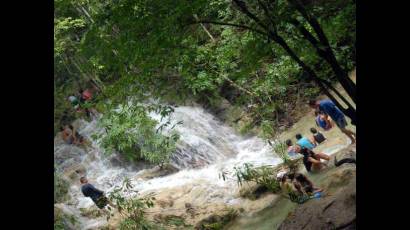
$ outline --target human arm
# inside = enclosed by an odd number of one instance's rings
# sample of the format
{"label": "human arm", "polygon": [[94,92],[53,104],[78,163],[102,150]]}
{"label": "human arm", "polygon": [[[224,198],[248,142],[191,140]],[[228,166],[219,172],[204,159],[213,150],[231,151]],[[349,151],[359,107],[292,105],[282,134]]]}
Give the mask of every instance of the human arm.
{"label": "human arm", "polygon": [[318,144],[315,139],[314,136],[311,136],[309,139],[310,142],[315,146],[319,145]]}
{"label": "human arm", "polygon": [[321,164],[323,163],[319,160],[314,159],[313,157],[309,157],[308,160],[309,162],[317,164]]}

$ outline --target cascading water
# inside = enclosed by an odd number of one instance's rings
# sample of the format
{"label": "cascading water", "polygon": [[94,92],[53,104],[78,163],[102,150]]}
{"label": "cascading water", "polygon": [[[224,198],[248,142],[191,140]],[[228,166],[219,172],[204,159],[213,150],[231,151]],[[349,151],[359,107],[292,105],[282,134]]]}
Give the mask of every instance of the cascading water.
{"label": "cascading water", "polygon": [[[54,153],[57,170],[72,178],[70,190],[71,200],[63,205],[65,211],[77,216],[81,223],[81,229],[93,229],[105,224],[105,218],[89,219],[81,216],[79,209],[92,206],[93,202],[81,194],[80,187],[78,180],[80,174],[86,174],[90,182],[105,192],[110,193],[115,186],[119,186],[126,177],[130,178],[132,183],[140,194],[163,191],[169,189],[184,186],[196,191],[197,196],[193,201],[211,204],[220,203],[231,205],[238,203],[238,187],[235,181],[219,179],[219,175],[222,170],[229,173],[233,171],[233,167],[242,165],[244,163],[251,163],[255,165],[275,165],[281,162],[280,158],[273,154],[269,145],[259,138],[255,137],[244,138],[236,134],[233,129],[223,124],[210,114],[199,107],[190,107],[182,106],[176,108],[171,117],[171,121],[183,121],[176,128],[181,137],[178,146],[178,150],[171,159],[172,164],[179,168],[178,172],[167,176],[150,179],[141,179],[140,175],[145,172],[144,168],[132,166],[118,160],[118,156],[105,156],[97,141],[86,151],[80,148],[65,144],[61,141],[55,141]],[[79,121],[79,133],[90,140],[92,135],[102,131],[97,128],[97,119],[91,122]],[[153,114],[154,119],[158,117]]]}

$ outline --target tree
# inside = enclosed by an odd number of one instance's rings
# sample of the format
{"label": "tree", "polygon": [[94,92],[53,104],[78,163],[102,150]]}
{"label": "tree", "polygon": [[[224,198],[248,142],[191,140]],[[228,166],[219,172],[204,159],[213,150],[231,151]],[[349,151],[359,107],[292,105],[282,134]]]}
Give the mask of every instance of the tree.
{"label": "tree", "polygon": [[[301,59],[280,34],[280,30],[283,23],[291,23],[315,49],[318,55],[330,65],[338,81],[346,91],[351,99],[356,103],[356,90],[355,85],[348,76],[347,72],[341,68],[337,61],[327,38],[317,19],[307,11],[304,5],[299,0],[277,1],[266,1],[258,0],[257,3],[253,2],[247,2],[239,0],[231,0],[237,10],[247,17],[248,24],[235,24],[228,22],[220,22],[209,20],[197,20],[193,23],[205,23],[230,26],[246,29],[266,37],[274,42],[284,49],[289,56],[305,71],[312,80],[314,80],[323,91],[346,115],[352,119],[354,125],[356,122],[355,108],[326,80],[319,78],[313,69]],[[308,23],[313,29],[318,39],[297,19],[296,12],[298,12]],[[344,108],[334,96],[329,92],[334,92],[348,107]],[[252,12],[251,8],[264,12],[264,15],[260,13],[258,15]]]}

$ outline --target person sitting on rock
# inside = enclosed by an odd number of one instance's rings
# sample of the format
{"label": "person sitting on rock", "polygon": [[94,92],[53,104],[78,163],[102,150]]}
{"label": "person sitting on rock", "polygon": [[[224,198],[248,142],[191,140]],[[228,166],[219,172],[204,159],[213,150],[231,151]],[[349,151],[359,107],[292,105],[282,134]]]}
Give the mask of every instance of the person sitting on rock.
{"label": "person sitting on rock", "polygon": [[295,151],[303,155],[303,163],[305,167],[308,172],[317,171],[322,170],[323,166],[327,166],[325,163],[321,162],[321,158],[327,161],[331,160],[329,156],[323,153],[316,153],[309,149],[300,147],[301,146],[297,145],[295,147]]}
{"label": "person sitting on rock", "polygon": [[317,142],[316,143],[320,144],[326,140],[326,139],[323,134],[318,131],[314,128],[311,128],[310,130],[313,135],[313,137],[312,135],[313,139]]}
{"label": "person sitting on rock", "polygon": [[291,140],[289,139],[285,141],[286,145],[288,146],[287,151],[287,152],[290,157],[294,157],[297,156],[297,153],[295,152],[293,144]]}
{"label": "person sitting on rock", "polygon": [[288,173],[287,176],[293,183],[295,187],[299,192],[304,194],[311,195],[317,192],[320,192],[324,190],[316,187],[315,188],[312,182],[304,175],[300,173]]}
{"label": "person sitting on rock", "polygon": [[301,146],[302,148],[313,149],[317,144],[314,138],[313,137],[309,139],[305,137],[301,137],[303,136],[299,133],[295,136],[297,140],[297,145]]}
{"label": "person sitting on rock", "polygon": [[82,186],[81,187],[81,191],[85,197],[90,197],[99,209],[104,209],[109,203],[112,207],[113,206],[109,201],[107,197],[104,194],[104,192],[94,187],[92,184],[88,183],[88,181],[86,177],[81,177],[80,180]]}
{"label": "person sitting on rock", "polygon": [[314,197],[312,194],[317,193],[322,191],[322,189],[316,188],[314,187],[312,182],[306,178],[303,174],[298,173],[280,172],[277,175],[277,180],[279,181],[281,189],[288,197],[291,201],[297,203],[301,204]]}

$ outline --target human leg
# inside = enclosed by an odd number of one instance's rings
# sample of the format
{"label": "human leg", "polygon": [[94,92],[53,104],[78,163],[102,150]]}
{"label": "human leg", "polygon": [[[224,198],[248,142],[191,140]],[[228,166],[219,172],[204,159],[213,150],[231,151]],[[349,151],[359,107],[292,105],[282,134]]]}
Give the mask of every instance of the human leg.
{"label": "human leg", "polygon": [[331,158],[327,155],[323,153],[316,153],[316,156],[320,158],[318,159],[323,159],[329,161],[330,159]]}
{"label": "human leg", "polygon": [[346,129],[347,123],[347,122],[344,116],[342,117],[336,121],[336,123],[340,130],[347,136],[350,138],[353,145],[356,141],[356,135],[353,131]]}

